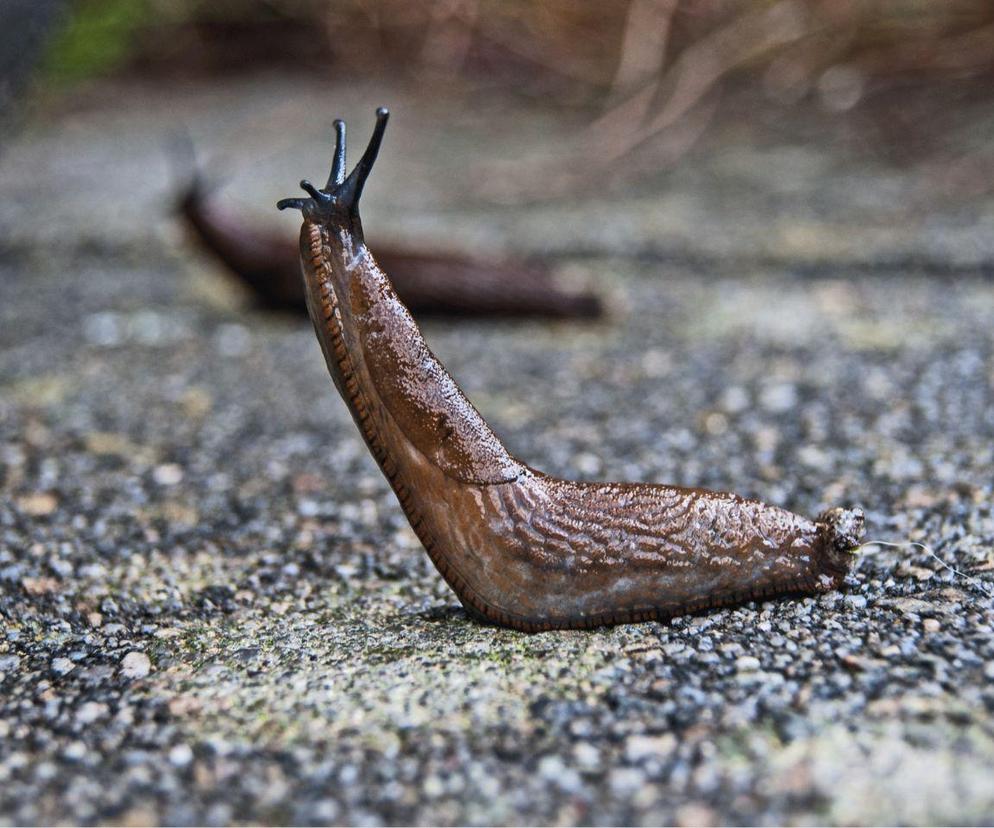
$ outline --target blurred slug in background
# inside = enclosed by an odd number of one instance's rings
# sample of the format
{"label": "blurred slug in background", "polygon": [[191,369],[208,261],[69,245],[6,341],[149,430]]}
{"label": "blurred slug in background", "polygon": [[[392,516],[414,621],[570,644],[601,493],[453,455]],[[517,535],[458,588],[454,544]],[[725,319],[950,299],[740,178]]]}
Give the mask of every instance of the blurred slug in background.
{"label": "blurred slug in background", "polygon": [[[554,319],[597,319],[604,314],[604,303],[596,293],[565,290],[554,282],[549,264],[531,260],[475,258],[454,252],[417,251],[389,245],[378,249],[378,259],[390,273],[398,296],[412,312],[420,316],[477,317],[530,317]],[[262,308],[278,311],[305,312],[304,294],[295,242],[267,228],[259,228],[220,208],[210,197],[201,175],[194,174],[177,199],[177,212],[198,243],[245,286]]]}
{"label": "blurred slug in background", "polygon": [[429,348],[391,281],[365,244],[358,205],[386,128],[388,111],[380,108],[371,142],[351,174],[345,177],[345,124],[336,120],[337,139],[331,174],[323,190],[301,181],[310,197],[282,199],[277,206],[302,210],[299,250],[307,306],[332,379],[428,555],[472,617],[525,631],[587,627],[650,620],[756,599],[836,589],[850,571],[863,529],[862,510],[833,508],[814,520],[735,494],[666,485],[574,482],[550,477],[525,465],[510,454]]}

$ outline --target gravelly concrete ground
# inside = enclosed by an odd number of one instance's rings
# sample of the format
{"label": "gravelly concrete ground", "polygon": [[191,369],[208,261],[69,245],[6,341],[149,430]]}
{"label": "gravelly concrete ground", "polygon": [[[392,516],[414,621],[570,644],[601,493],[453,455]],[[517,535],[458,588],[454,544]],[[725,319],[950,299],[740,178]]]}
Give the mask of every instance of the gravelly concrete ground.
{"label": "gravelly concrete ground", "polygon": [[[613,630],[522,635],[470,622],[426,559],[332,389],[307,323],[244,311],[173,243],[176,233],[154,218],[163,207],[162,116],[136,117],[145,98],[134,93],[90,103],[34,128],[2,160],[4,248],[0,284],[0,822],[436,822],[440,823],[987,822],[994,820],[994,514],[994,287],[986,277],[994,204],[927,204],[919,218],[934,234],[909,232],[907,212],[880,216],[885,194],[915,191],[917,174],[863,163],[840,185],[838,150],[794,147],[796,173],[784,172],[773,147],[721,145],[690,160],[657,198],[644,193],[610,211],[618,237],[582,220],[596,205],[533,207],[530,226],[511,212],[475,206],[458,216],[443,184],[420,196],[403,180],[436,181],[444,153],[422,138],[402,160],[413,126],[384,151],[384,171],[369,187],[368,234],[443,237],[500,248],[516,232],[530,249],[559,249],[584,241],[603,256],[563,261],[564,276],[598,284],[611,294],[615,315],[602,325],[492,324],[427,326],[428,340],[514,452],[548,472],[591,479],[663,480],[735,490],[811,514],[838,502],[864,505],[870,538],[923,541],[975,582],[956,576],[920,549],[869,549],[843,591],[816,599],[771,603]],[[168,100],[208,141],[291,90],[283,79],[234,90],[188,90]],[[298,135],[299,159],[280,158],[237,176],[231,192],[260,211],[326,163],[318,117]],[[642,264],[626,253],[639,240],[677,252],[668,264]],[[931,273],[959,238],[957,279]],[[352,90],[342,107],[357,112],[384,90]],[[854,219],[830,200],[844,191],[861,195]],[[726,195],[766,186],[745,212]],[[544,124],[523,113],[521,132],[538,138]],[[422,196],[430,208],[422,218],[402,214]],[[794,270],[815,261],[822,276],[800,279]],[[649,203],[665,229],[658,233],[641,208]],[[803,221],[805,232],[769,233]],[[685,262],[709,256],[717,270]],[[316,89],[291,87],[313,104]]]}

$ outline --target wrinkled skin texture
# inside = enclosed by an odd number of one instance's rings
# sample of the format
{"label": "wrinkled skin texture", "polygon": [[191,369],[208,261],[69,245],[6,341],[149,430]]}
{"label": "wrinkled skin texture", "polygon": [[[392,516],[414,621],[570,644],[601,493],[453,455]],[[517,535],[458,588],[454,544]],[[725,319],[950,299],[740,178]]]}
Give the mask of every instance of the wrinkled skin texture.
{"label": "wrinkled skin texture", "polygon": [[307,305],[332,378],[431,559],[467,609],[477,618],[527,631],[593,626],[655,619],[757,598],[830,590],[839,586],[848,571],[863,528],[860,510],[833,509],[815,521],[733,494],[662,485],[577,483],[548,477],[512,457],[424,342],[417,325],[364,244],[356,203],[382,137],[387,115],[381,114],[374,138],[353,174],[344,182],[336,150],[336,166],[325,192],[306,186],[313,198],[280,202],[303,210],[300,249]]}

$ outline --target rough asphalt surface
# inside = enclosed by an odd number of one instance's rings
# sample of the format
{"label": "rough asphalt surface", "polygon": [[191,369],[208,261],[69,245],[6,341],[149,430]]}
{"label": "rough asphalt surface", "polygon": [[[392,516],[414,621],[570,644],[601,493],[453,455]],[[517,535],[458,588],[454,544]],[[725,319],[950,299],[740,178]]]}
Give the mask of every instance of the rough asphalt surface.
{"label": "rough asphalt surface", "polygon": [[[599,203],[534,207],[527,216],[477,206],[455,213],[435,175],[481,151],[471,124],[446,157],[439,147],[388,137],[381,169],[368,186],[368,235],[446,238],[500,248],[519,230],[527,247],[567,250],[582,237],[603,255],[563,261],[563,276],[602,286],[616,310],[605,324],[433,324],[424,330],[432,346],[512,450],[544,471],[583,478],[667,481],[734,490],[813,515],[828,505],[861,503],[872,539],[925,542],[958,576],[922,549],[869,547],[841,592],[606,630],[523,635],[471,622],[421,550],[332,387],[307,323],[247,311],[164,220],[166,170],[159,147],[167,119],[142,90],[118,90],[38,121],[0,160],[0,771],[0,823],[670,823],[990,823],[994,818],[994,286],[989,279],[994,203],[941,204],[916,174],[787,140],[764,147],[741,140],[701,149],[654,199],[644,193],[588,224]],[[237,88],[174,91],[169,120],[179,111],[224,158],[225,126],[265,114],[302,125],[293,153],[250,165],[231,188],[262,214],[304,174],[316,179],[327,162],[327,123],[344,110],[362,136],[383,90],[350,90],[334,112],[324,90],[273,78]],[[675,256],[653,264],[626,254],[640,232],[646,245],[667,243]],[[540,116],[521,113],[522,132],[548,142]],[[437,184],[416,197],[405,176]],[[285,111],[295,95],[310,116]],[[405,145],[424,167],[403,166]]]}

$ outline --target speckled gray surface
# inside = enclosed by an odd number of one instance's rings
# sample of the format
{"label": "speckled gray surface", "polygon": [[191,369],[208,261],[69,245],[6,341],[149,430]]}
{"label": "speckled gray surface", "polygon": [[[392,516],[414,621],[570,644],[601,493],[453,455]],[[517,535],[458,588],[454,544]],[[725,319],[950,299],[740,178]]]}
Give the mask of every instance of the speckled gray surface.
{"label": "speckled gray surface", "polygon": [[[470,622],[427,560],[334,393],[307,323],[241,310],[198,261],[171,247],[176,232],[152,217],[164,203],[158,125],[130,116],[142,101],[125,97],[36,125],[1,161],[5,242],[0,280],[0,823],[89,822],[603,823],[991,823],[994,815],[994,598],[994,416],[994,285],[987,279],[990,202],[930,210],[931,241],[883,221],[850,238],[824,230],[842,214],[827,207],[806,237],[823,276],[799,278],[790,247],[760,261],[762,211],[737,220],[729,203],[699,240],[677,202],[718,203],[707,170],[748,168],[775,148],[729,147],[697,158],[653,204],[667,227],[686,223],[684,259],[707,254],[726,262],[717,272],[689,263],[645,264],[625,254],[629,241],[599,239],[601,257],[563,261],[563,276],[600,285],[612,297],[613,318],[594,326],[523,324],[429,325],[426,337],[513,451],[547,471],[579,477],[669,481],[733,489],[811,514],[838,502],[864,505],[871,539],[922,541],[977,582],[957,577],[920,549],[869,549],[843,591],[819,598],[754,605],[657,624],[528,636]],[[432,180],[441,152],[411,150],[426,166],[404,165],[398,137],[369,193],[369,236],[418,197],[403,179]],[[308,150],[238,177],[242,200],[263,207],[324,167],[320,124],[310,120]],[[806,145],[789,201],[837,187],[845,160]],[[477,208],[455,218],[455,238],[499,248],[524,220]],[[584,234],[586,209],[535,207],[544,247],[565,251]],[[236,122],[209,111],[222,90],[173,93],[205,135]],[[433,210],[382,234],[443,236],[456,211],[428,195]],[[887,180],[898,193],[913,186],[913,173],[871,168],[848,185],[872,203]],[[969,240],[957,279],[940,278],[894,262],[939,261],[955,238]],[[243,114],[287,85],[272,79],[231,96]],[[651,222],[618,221],[624,232],[661,244]],[[885,270],[872,267],[887,233],[898,253]],[[771,227],[800,219],[763,200]],[[383,95],[357,89],[345,108]],[[117,135],[93,143],[101,123]],[[51,222],[32,220],[51,204]]]}

